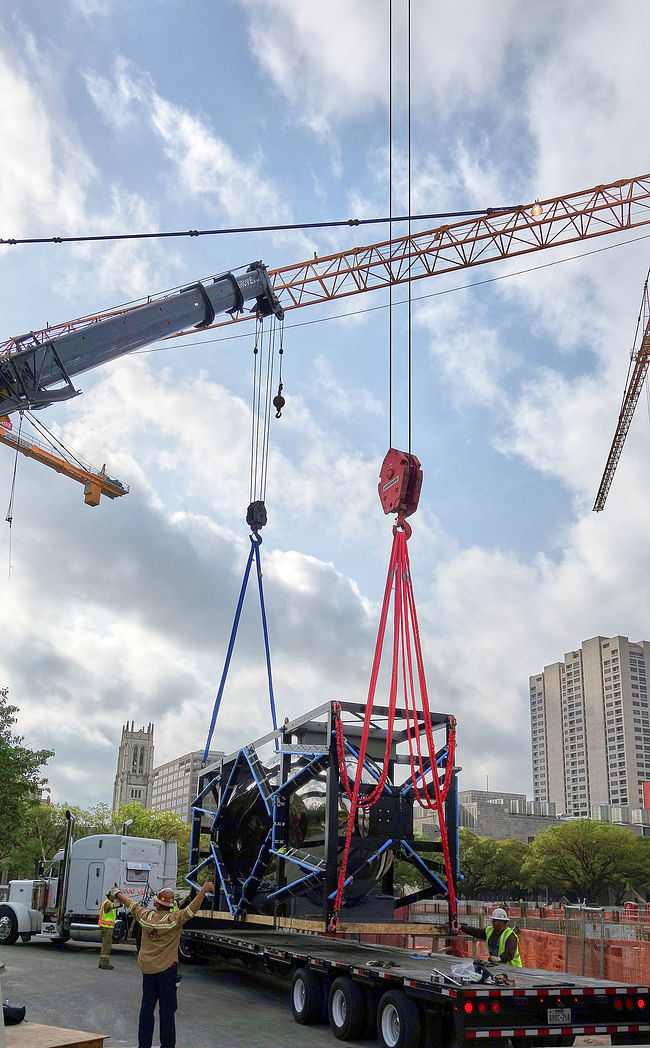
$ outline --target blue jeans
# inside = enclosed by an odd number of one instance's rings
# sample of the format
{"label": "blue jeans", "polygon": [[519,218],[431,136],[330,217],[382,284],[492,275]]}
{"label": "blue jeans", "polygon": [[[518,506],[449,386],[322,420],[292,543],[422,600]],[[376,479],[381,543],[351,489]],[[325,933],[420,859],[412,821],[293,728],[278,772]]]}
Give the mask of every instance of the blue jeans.
{"label": "blue jeans", "polygon": [[175,1048],[175,1023],[174,1014],[177,1008],[176,987],[177,966],[174,965],[162,972],[153,974],[143,974],[143,988],[138,1030],[138,1048],[151,1048],[154,1028],[154,1011],[157,1002],[159,1006],[159,1019],[161,1048]]}

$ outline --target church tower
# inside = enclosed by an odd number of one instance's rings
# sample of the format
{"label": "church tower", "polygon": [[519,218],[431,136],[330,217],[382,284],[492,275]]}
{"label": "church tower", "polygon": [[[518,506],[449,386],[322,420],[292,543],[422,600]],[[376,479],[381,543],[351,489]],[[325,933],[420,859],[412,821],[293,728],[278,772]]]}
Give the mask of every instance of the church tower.
{"label": "church tower", "polygon": [[154,753],[154,726],[152,722],[147,726],[134,731],[134,721],[123,726],[114,787],[113,804],[113,812],[117,811],[120,805],[132,802],[138,803],[144,808],[151,808]]}

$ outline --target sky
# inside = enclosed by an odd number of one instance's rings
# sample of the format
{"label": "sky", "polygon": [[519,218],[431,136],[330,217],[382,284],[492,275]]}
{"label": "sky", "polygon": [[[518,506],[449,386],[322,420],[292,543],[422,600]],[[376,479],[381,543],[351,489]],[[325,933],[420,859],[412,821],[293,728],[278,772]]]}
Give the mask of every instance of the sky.
{"label": "sky", "polygon": [[[604,513],[591,509],[616,424],[650,255],[644,228],[417,283],[394,289],[392,309],[383,290],[288,313],[283,334],[284,412],[271,422],[262,559],[277,717],[299,715],[331,699],[366,700],[394,523],[376,497],[379,468],[389,445],[413,448],[425,476],[409,549],[431,708],[457,717],[460,788],[532,793],[527,678],[594,635],[650,638],[648,406],[641,398]],[[178,0],[7,0],[0,14],[0,237],[28,238],[320,223],[407,214],[459,212],[544,199],[647,173],[646,54],[650,12],[643,0],[410,2],[393,0],[391,64],[389,0],[196,0],[191,6]],[[77,454],[131,486],[129,496],[89,509],[78,484],[0,447],[0,489],[13,523],[0,522],[0,593],[4,610],[0,686],[7,686],[27,745],[54,749],[47,771],[52,800],[86,806],[111,800],[122,724],[155,725],[155,763],[204,747],[250,543],[245,519],[250,490],[254,325],[249,322],[154,345],[77,378],[83,395],[37,414]],[[387,238],[387,227],[372,225],[95,243],[0,246],[0,340],[99,311],[261,260],[271,269]],[[212,745],[227,752],[266,733],[271,723],[257,595],[249,588]]]}

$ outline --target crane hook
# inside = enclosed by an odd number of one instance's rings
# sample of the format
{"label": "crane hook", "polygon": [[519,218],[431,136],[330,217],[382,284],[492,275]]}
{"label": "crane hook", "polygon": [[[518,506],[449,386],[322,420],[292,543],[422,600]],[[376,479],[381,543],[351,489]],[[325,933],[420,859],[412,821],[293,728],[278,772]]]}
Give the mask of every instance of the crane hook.
{"label": "crane hook", "polygon": [[286,403],[285,399],[282,395],[283,384],[280,381],[277,395],[273,399],[273,405],[276,409],[276,413],[275,418],[280,419],[282,415],[282,410]]}

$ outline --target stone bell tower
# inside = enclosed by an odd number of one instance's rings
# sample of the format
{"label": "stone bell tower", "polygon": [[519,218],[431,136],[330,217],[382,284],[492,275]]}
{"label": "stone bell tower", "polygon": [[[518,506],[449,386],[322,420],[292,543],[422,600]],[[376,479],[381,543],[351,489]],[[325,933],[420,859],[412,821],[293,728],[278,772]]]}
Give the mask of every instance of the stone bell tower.
{"label": "stone bell tower", "polygon": [[147,728],[134,729],[134,721],[123,726],[118,758],[113,797],[113,812],[117,811],[120,805],[132,802],[138,803],[144,808],[151,808],[154,754],[154,726],[151,722]]}

